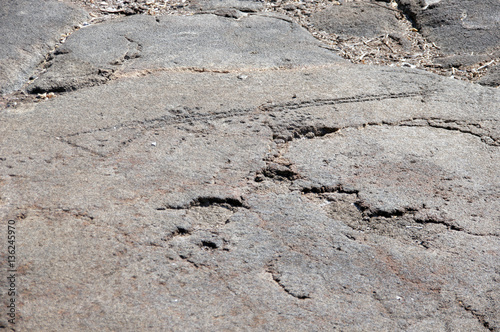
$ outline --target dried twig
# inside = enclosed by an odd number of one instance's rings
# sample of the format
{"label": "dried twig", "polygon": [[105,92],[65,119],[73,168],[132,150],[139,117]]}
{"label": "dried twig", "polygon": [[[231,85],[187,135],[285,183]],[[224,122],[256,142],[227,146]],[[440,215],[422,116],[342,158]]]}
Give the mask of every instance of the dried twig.
{"label": "dried twig", "polygon": [[492,60],[486,64],[481,66],[476,69],[478,71],[488,67],[489,66],[495,62],[495,60]]}
{"label": "dried twig", "polygon": [[394,51],[387,42],[383,39],[384,40],[381,40],[384,45],[388,47],[389,50],[393,53],[398,53]]}

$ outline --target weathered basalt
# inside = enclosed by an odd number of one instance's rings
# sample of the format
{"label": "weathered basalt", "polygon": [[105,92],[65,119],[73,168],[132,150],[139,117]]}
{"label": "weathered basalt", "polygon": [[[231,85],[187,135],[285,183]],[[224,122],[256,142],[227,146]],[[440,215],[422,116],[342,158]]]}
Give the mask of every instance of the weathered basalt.
{"label": "weathered basalt", "polygon": [[[0,109],[0,220],[16,222],[16,325],[10,323],[2,312],[0,325],[12,331],[200,331],[324,331],[500,331],[499,251],[500,221],[500,90],[412,69],[352,65],[322,47],[305,30],[281,17],[265,17],[249,13],[240,19],[206,13],[189,17],[126,17],[76,30],[43,65],[46,71],[30,85],[33,93],[63,91],[37,103],[26,101]],[[0,238],[2,280],[7,280],[6,226]],[[10,297],[2,296],[4,306]]]}

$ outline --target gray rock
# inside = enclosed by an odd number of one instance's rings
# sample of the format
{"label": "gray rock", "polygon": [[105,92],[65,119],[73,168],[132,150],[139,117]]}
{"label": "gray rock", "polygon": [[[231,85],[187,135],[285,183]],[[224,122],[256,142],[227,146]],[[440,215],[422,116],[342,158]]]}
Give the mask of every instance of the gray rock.
{"label": "gray rock", "polygon": [[477,1],[444,0],[436,1],[398,0],[402,7],[414,21],[416,25],[424,36],[441,48],[441,51],[447,55],[461,55],[462,61],[466,61],[469,56],[486,55],[493,57],[498,57],[500,50],[500,4],[497,0]]}
{"label": "gray rock", "polygon": [[32,1],[22,0],[5,0],[0,7],[0,42],[1,46],[0,51],[0,95],[7,94],[20,88],[28,79],[32,75],[35,68],[44,58],[47,53],[54,47],[64,33],[73,32],[73,26],[83,22],[87,16],[85,12],[59,1],[51,0],[38,1],[35,5]]}
{"label": "gray rock", "polygon": [[[68,329],[231,330],[426,330],[497,330],[500,325],[497,275],[498,229],[499,161],[498,90],[463,83],[419,71],[333,64],[325,68],[242,71],[249,79],[242,81],[233,73],[171,71],[110,81],[105,85],[81,89],[45,102],[0,112],[1,134],[1,220],[16,219],[20,236],[19,275],[24,304],[21,325],[26,330]],[[280,142],[279,135],[290,135],[289,143]],[[263,174],[260,182],[253,181],[258,174]]]}
{"label": "gray rock", "polygon": [[[500,290],[498,281],[500,165],[500,91],[412,69],[351,65],[323,50],[306,33],[283,20],[253,16],[236,20],[213,15],[191,17],[154,19],[141,17],[112,21],[76,32],[60,50],[43,77],[48,88],[72,87],[50,99],[36,103],[27,102],[0,110],[0,220],[16,222],[16,259],[18,296],[23,308],[16,324],[0,323],[24,331],[201,331],[374,331],[500,331]],[[114,69],[105,83],[89,80],[101,71]],[[291,66],[280,66],[284,55],[293,58]],[[7,236],[0,236],[0,248],[7,248]],[[0,276],[5,281],[8,269],[1,269]],[[216,26],[225,32],[208,34]],[[254,48],[260,54],[247,55]]]}
{"label": "gray rock", "polygon": [[[485,151],[485,155],[480,155],[484,144],[480,138],[463,133],[463,137],[454,133],[449,136],[440,128],[431,128],[415,127],[411,122],[395,129],[389,125],[379,125],[357,129],[347,129],[338,141],[333,138],[322,142],[320,147],[313,141],[306,140],[291,144],[289,155],[285,156],[294,164],[306,165],[304,169],[299,168],[298,173],[318,183],[317,188],[327,187],[334,181],[338,181],[340,187],[348,187],[350,192],[355,192],[358,196],[357,204],[368,217],[373,218],[366,221],[366,226],[372,228],[376,226],[375,217],[382,216],[381,223],[405,217],[419,224],[434,223],[474,234],[500,234],[500,228],[496,221],[498,205],[490,203],[488,198],[499,190],[499,179],[495,176],[489,179],[487,174],[494,174],[498,160]],[[434,156],[421,159],[421,153],[429,154],[432,150]],[[477,181],[482,178],[490,180],[480,185]],[[331,181],[325,174],[337,175]],[[460,164],[453,163],[449,160],[461,160]],[[469,144],[465,145],[463,140],[470,140]],[[464,210],[470,211],[468,216]],[[327,166],[323,160],[327,160]]]}
{"label": "gray rock", "polygon": [[284,19],[255,15],[245,17],[240,20],[214,15],[195,15],[186,17],[168,16],[157,19],[149,16],[138,16],[128,17],[105,24],[89,26],[74,33],[61,48],[55,56],[51,66],[30,87],[31,91],[67,91],[76,89],[84,85],[91,85],[105,81],[111,71],[118,75],[139,75],[141,71],[179,69],[199,71],[228,71],[239,69],[291,68],[308,65],[318,65],[341,61],[340,57],[325,49],[301,27]]}
{"label": "gray rock", "polygon": [[315,27],[321,30],[339,35],[345,38],[352,36],[358,36],[371,38],[390,33],[394,33],[402,29],[402,26],[391,7],[385,8],[366,2],[349,2],[338,6],[339,5],[331,6],[326,9],[313,14],[310,20]]}
{"label": "gray rock", "polygon": [[60,56],[51,65],[47,73],[43,74],[42,78],[33,83],[28,86],[27,90],[31,93],[60,92],[75,90],[82,87],[97,85],[107,82],[114,69],[98,68],[85,61],[68,56]]}
{"label": "gray rock", "polygon": [[497,87],[500,86],[500,65],[496,65],[489,69],[487,74],[481,78],[478,82],[480,84],[493,87]]}
{"label": "gray rock", "polygon": [[256,12],[260,11],[264,9],[264,2],[259,0],[192,0],[189,7],[194,10],[201,11],[207,11],[220,9],[225,8],[233,8],[243,12]]}

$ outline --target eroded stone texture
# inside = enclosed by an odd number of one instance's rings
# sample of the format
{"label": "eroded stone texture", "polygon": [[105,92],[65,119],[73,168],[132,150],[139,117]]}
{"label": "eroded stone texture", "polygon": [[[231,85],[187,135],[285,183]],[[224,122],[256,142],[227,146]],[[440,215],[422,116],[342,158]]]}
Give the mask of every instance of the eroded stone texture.
{"label": "eroded stone texture", "polygon": [[452,0],[432,1],[398,0],[402,7],[412,18],[425,37],[437,44],[446,55],[451,56],[451,59],[445,59],[445,61],[457,66],[471,64],[489,58],[494,58],[500,56],[500,4],[497,0],[479,1],[468,0],[466,1]]}
{"label": "eroded stone texture", "polygon": [[489,199],[500,193],[498,173],[497,147],[492,147],[483,143],[480,138],[463,133],[453,132],[440,128],[396,126],[380,125],[357,129],[349,128],[317,142],[309,140],[293,143],[286,157],[294,164],[304,165],[303,173],[299,167],[298,173],[305,175],[320,187],[336,185],[349,191],[356,192],[359,197],[358,205],[369,216],[381,216],[389,218],[408,217],[418,223],[439,223],[458,230],[463,230],[476,234],[499,234],[498,206]]}
{"label": "eroded stone texture", "polygon": [[[202,15],[189,18],[140,18],[118,20],[80,30],[58,52],[50,70],[39,79],[51,89],[62,82],[68,92],[39,103],[26,103],[0,110],[0,220],[16,220],[19,315],[16,330],[139,331],[236,331],[393,330],[416,331],[499,331],[499,238],[500,91],[445,78],[418,70],[349,65],[319,46],[302,31],[283,19],[253,16],[238,20],[214,15]],[[117,65],[104,82],[84,81]],[[229,29],[211,33],[212,47],[201,36],[215,26]],[[146,38],[160,26],[170,32]],[[292,59],[290,66],[281,66],[285,54]],[[285,38],[295,41],[294,49],[285,47]],[[175,64],[176,51],[187,56]],[[271,29],[264,35],[254,35],[263,27]],[[6,248],[6,236],[0,237],[0,247]],[[225,58],[217,51],[230,51]]]}
{"label": "eroded stone texture", "polygon": [[416,71],[334,65],[329,68],[231,73],[170,72],[108,82],[101,86],[82,89],[38,105],[2,111],[2,207],[2,218],[17,218],[20,232],[23,326],[29,329],[65,328],[111,330],[120,327],[157,330],[236,329],[276,330],[353,328],[362,329],[447,330],[498,328],[498,309],[496,273],[498,246],[498,138],[497,90],[458,83]]}
{"label": "eroded stone texture", "polygon": [[155,71],[173,69],[180,69],[202,71],[229,71],[239,69],[249,69],[292,68],[301,66],[326,64],[343,60],[331,52],[320,47],[319,43],[301,27],[285,20],[256,15],[244,17],[239,20],[210,14],[183,17],[171,16],[156,18],[149,16],[140,16],[126,17],[107,24],[96,25],[84,28],[74,33],[55,55],[52,66],[29,87],[31,92],[67,91],[104,82],[114,71],[116,75],[140,75],[149,70]]}
{"label": "eroded stone texture", "polygon": [[496,65],[497,66],[492,67],[488,73],[483,77],[479,80],[479,83],[486,86],[496,87],[500,86],[500,66]]}
{"label": "eroded stone texture", "polygon": [[63,34],[71,32],[74,26],[84,21],[87,15],[84,11],[60,2],[50,0],[40,1],[35,4],[31,1],[19,0],[5,0],[0,7],[0,32],[2,45],[0,49],[0,95],[10,93],[20,88],[29,78],[38,64],[43,60],[45,56],[56,44]]}
{"label": "eroded stone texture", "polygon": [[372,38],[389,33],[394,33],[402,29],[402,25],[397,18],[395,13],[390,7],[386,8],[379,6],[369,2],[348,2],[341,5],[333,5],[322,11],[313,14],[311,21],[318,29],[341,36],[341,37],[346,38],[353,36],[360,36],[368,38]]}

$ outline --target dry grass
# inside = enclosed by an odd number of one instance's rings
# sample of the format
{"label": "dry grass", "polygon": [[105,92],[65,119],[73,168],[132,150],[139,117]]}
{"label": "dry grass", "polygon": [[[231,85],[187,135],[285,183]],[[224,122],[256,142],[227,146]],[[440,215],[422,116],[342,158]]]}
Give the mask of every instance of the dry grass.
{"label": "dry grass", "polygon": [[[380,6],[393,11],[400,22],[403,29],[393,34],[387,34],[371,39],[360,37],[343,38],[337,35],[320,30],[313,26],[310,20],[311,15],[330,6],[341,5],[337,0],[315,0],[311,1],[289,0],[277,0],[273,1],[266,1],[266,10],[277,12],[289,16],[310,32],[314,36],[340,55],[354,63],[409,67],[422,69],[445,76],[451,76],[461,80],[475,81],[486,74],[487,70],[495,64],[500,63],[500,59],[457,68],[444,68],[434,60],[443,56],[438,46],[426,40],[411,23],[398,7],[397,2],[393,0],[389,3],[377,3],[371,2],[372,5]],[[343,2],[354,2],[367,0],[343,0]]]}

